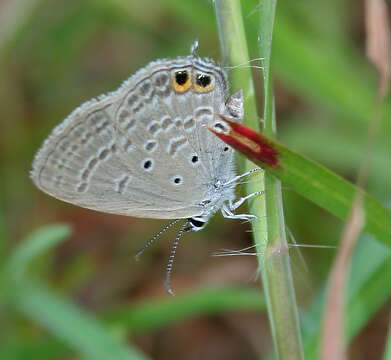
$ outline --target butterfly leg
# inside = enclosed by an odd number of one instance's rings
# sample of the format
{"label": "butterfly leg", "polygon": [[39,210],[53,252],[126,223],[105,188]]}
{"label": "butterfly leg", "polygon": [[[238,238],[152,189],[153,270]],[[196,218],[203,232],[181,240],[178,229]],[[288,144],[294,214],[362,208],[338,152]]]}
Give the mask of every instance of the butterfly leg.
{"label": "butterfly leg", "polygon": [[230,199],[228,202],[223,205],[221,211],[223,216],[227,218],[236,219],[241,219],[249,221],[249,220],[258,218],[254,215],[250,214],[234,214],[233,211],[234,211],[243,204],[243,203],[251,198],[264,193],[264,191],[256,191],[244,197],[239,198],[238,200],[234,201]]}
{"label": "butterfly leg", "polygon": [[258,167],[256,168],[251,169],[240,175],[236,176],[227,182],[223,184],[224,186],[228,185],[232,183],[234,183],[241,179],[250,175],[255,172],[263,170],[262,168]]}
{"label": "butterfly leg", "polygon": [[257,191],[240,198],[234,202],[231,198],[228,202],[230,210],[233,211],[237,209],[239,207],[246,201],[251,198],[255,196],[260,195],[264,193],[263,189],[262,191]]}
{"label": "butterfly leg", "polygon": [[224,204],[221,210],[222,215],[226,218],[233,219],[240,219],[244,220],[249,221],[252,219],[255,219],[256,217],[255,215],[247,214],[234,214],[230,209],[228,204]]}

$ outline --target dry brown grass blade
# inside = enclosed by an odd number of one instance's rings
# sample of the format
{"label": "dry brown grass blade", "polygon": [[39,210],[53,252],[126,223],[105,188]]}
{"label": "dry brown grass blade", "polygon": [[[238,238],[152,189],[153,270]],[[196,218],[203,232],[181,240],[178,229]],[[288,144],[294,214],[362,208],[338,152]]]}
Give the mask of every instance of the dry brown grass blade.
{"label": "dry brown grass blade", "polygon": [[389,78],[390,76],[390,39],[391,41],[389,22],[388,15],[389,17],[388,7],[385,0],[366,0],[365,5],[366,43],[366,52],[368,57],[379,72],[379,83],[378,94],[382,99],[388,91]]}
{"label": "dry brown grass blade", "polygon": [[332,269],[328,290],[324,315],[324,320],[321,347],[321,360],[327,360],[331,359],[336,360],[341,360],[345,359],[344,339],[344,306],[345,292],[348,270],[352,253],[358,237],[364,225],[365,217],[362,206],[362,198],[358,193],[354,201],[351,214],[344,228],[342,236],[341,245],[335,259]]}
{"label": "dry brown grass blade", "polygon": [[[340,247],[333,265],[330,278],[325,308],[321,350],[321,360],[327,360],[331,359],[340,360],[345,359],[344,329],[344,302],[347,277],[351,256],[358,238],[365,223],[365,216],[362,204],[362,196],[357,192],[352,205],[352,210],[341,237]],[[357,182],[358,186],[365,187],[368,179],[373,148],[380,125],[382,102],[388,90],[390,74],[390,51],[389,44],[391,39],[389,30],[388,11],[385,0],[366,0],[366,51],[368,57],[379,73],[377,100],[375,104],[374,115],[369,125],[366,152],[359,171]]]}

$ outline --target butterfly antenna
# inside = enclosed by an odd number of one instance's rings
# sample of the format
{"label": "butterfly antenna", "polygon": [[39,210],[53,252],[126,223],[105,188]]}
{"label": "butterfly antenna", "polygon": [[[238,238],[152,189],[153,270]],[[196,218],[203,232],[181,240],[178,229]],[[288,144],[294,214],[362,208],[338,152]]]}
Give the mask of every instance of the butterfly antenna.
{"label": "butterfly antenna", "polygon": [[173,296],[174,296],[174,292],[171,288],[171,277],[172,269],[176,252],[179,241],[182,236],[184,232],[188,231],[187,228],[190,222],[186,221],[181,227],[177,235],[172,247],[167,265],[166,270],[165,288],[168,293],[169,294]]}
{"label": "butterfly antenna", "polygon": [[165,232],[182,219],[176,219],[169,223],[165,226],[156,234],[149,240],[137,251],[135,257],[137,261],[139,257],[147,248],[148,248],[154,243],[156,239],[157,239]]}
{"label": "butterfly antenna", "polygon": [[190,50],[190,54],[193,56],[197,56],[198,49],[199,47],[199,42],[197,38],[191,45]]}

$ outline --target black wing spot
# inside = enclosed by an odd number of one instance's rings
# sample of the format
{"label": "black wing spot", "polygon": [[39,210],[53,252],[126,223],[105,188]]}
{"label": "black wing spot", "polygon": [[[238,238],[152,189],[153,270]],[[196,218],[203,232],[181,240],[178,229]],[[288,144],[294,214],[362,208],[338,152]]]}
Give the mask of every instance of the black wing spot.
{"label": "black wing spot", "polygon": [[178,85],[183,85],[187,82],[188,78],[188,74],[187,71],[177,71],[175,74],[175,80]]}
{"label": "black wing spot", "polygon": [[211,84],[211,77],[207,75],[203,74],[198,74],[196,78],[196,81],[197,85],[198,85],[205,88],[206,87]]}

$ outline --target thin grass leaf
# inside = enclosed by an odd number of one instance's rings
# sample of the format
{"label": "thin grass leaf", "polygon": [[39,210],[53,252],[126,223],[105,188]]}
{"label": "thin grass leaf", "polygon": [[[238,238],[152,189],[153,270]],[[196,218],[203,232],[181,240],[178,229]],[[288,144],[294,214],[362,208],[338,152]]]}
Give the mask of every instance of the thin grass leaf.
{"label": "thin grass leaf", "polygon": [[[342,173],[354,173],[359,166],[363,152],[363,146],[357,141],[355,137],[347,137],[342,133],[336,134],[334,130],[326,127],[316,128],[311,129],[311,137],[308,136],[308,125],[305,123],[298,124],[297,121],[294,126],[285,126],[281,141],[289,147],[303,154],[310,154],[312,158]],[[377,143],[373,151],[371,172],[369,179],[369,188],[373,191],[375,196],[381,196],[390,190],[389,184],[391,183],[391,169],[388,165],[389,161],[390,151],[386,145]],[[333,138],[333,146],[330,146],[330,139]]]}
{"label": "thin grass leaf", "polygon": [[388,15],[388,10],[386,1],[382,0],[365,0],[365,9],[366,31],[367,35],[366,44],[366,49],[367,55],[379,73],[378,93],[381,98],[384,98],[388,91],[391,70],[390,53],[390,43],[391,39],[390,32],[390,27]]}
{"label": "thin grass leaf", "polygon": [[[263,284],[268,301],[268,310],[276,352],[279,359],[304,359],[298,314],[293,283],[293,279],[285,230],[285,223],[282,199],[281,182],[270,173],[265,172],[265,195],[267,215],[268,242],[262,269]],[[277,0],[260,0],[258,4],[260,25],[258,41],[263,68],[264,107],[263,116],[265,134],[275,138],[277,131],[273,87],[272,67],[271,63],[273,31]]]}
{"label": "thin grass leaf", "polygon": [[206,290],[184,295],[178,295],[169,299],[161,299],[150,302],[143,302],[139,304],[134,304],[125,308],[113,310],[104,315],[104,320],[113,325],[117,324],[125,328],[132,333],[135,333],[156,330],[182,320],[197,316],[215,314],[231,311],[261,311],[265,310],[266,306],[264,298],[258,290],[241,288],[223,288]]}
{"label": "thin grass leaf", "polygon": [[275,136],[276,131],[275,114],[275,109],[273,88],[272,69],[271,63],[272,45],[273,34],[274,28],[274,24],[277,2],[276,0],[261,0],[258,2],[259,20],[259,31],[258,40],[259,52],[262,59],[261,63],[263,67],[262,73],[263,77],[264,103],[264,109],[263,114],[264,126],[263,130],[270,136]]}
{"label": "thin grass leaf", "polygon": [[[267,182],[261,182],[247,186],[247,192],[252,193],[264,184],[267,213],[267,217],[263,217],[265,210],[265,203],[263,199],[257,199],[257,206],[250,205],[250,212],[258,216],[258,220],[253,222],[254,240],[257,245],[257,251],[267,299],[271,327],[277,353],[283,359],[302,359],[303,355],[292,278],[290,270],[282,208],[281,189],[278,181],[270,177]],[[215,1],[216,13],[218,21],[223,55],[233,67],[243,64],[248,63],[249,59],[239,1]],[[265,54],[262,53],[264,69],[265,103],[264,119],[267,127],[273,134],[275,129],[274,116],[274,104],[270,71],[270,57],[275,8],[275,1],[260,3],[263,12],[261,16],[268,21],[262,22],[260,47]],[[236,72],[232,74],[231,79],[235,89],[242,88],[247,102],[245,103],[246,121],[253,123],[258,129],[257,113],[250,69],[240,69],[240,73]],[[247,162],[246,170],[252,168]],[[285,247],[286,251],[278,251]]]}
{"label": "thin grass leaf", "polygon": [[328,281],[328,286],[323,318],[322,337],[320,355],[321,359],[328,360],[326,359],[344,360],[346,355],[344,330],[345,326],[344,316],[345,308],[345,291],[349,267],[352,254],[358,238],[361,232],[364,222],[364,218],[362,206],[362,198],[356,195],[352,205],[352,209],[341,236],[340,245],[337,251]]}
{"label": "thin grass leaf", "polygon": [[[368,236],[361,236],[357,246],[352,260],[346,304],[346,339],[348,343],[366,326],[373,316],[387,301],[391,294],[391,288],[389,285],[391,282],[391,250]],[[302,318],[303,338],[306,358],[311,359],[318,359],[318,355],[321,318],[323,313],[325,294],[325,287],[323,286],[316,297],[310,309]],[[366,266],[361,265],[365,262]]]}
{"label": "thin grass leaf", "polygon": [[348,218],[351,205],[356,192],[362,194],[365,217],[364,231],[374,235],[378,240],[391,247],[391,211],[368,194],[362,190],[326,168],[278,143],[274,140],[240,124],[233,123],[226,119],[227,127],[222,134],[212,130],[223,140],[260,166],[265,168],[296,192],[343,220]]}
{"label": "thin grass leaf", "polygon": [[[330,358],[343,360],[346,356],[344,336],[345,323],[344,314],[345,291],[346,279],[352,253],[364,224],[365,218],[362,206],[362,193],[356,192],[352,203],[352,207],[341,237],[340,245],[333,264],[328,286],[327,300],[325,306],[322,331],[321,358],[326,359]],[[381,112],[385,96],[387,92],[390,72],[390,64],[388,43],[390,39],[388,21],[386,8],[383,0],[366,2],[367,47],[367,55],[379,72],[378,98],[374,108],[375,112],[370,120],[367,136],[367,144],[362,161],[360,165],[356,183],[358,187],[365,189],[367,182],[373,156],[373,150],[380,126]]]}
{"label": "thin grass leaf", "polygon": [[51,332],[53,336],[63,341],[75,351],[87,359],[96,360],[105,360],[109,359],[124,360],[142,360],[148,358],[130,345],[126,345],[112,334],[98,320],[64,298],[54,293],[43,285],[30,279],[23,279],[19,285],[18,290],[13,295],[13,300],[12,305],[16,311],[47,330]]}
{"label": "thin grass leaf", "polygon": [[8,273],[16,281],[20,279],[26,272],[27,268],[31,262],[37,257],[48,251],[56,246],[66,239],[70,235],[71,231],[69,225],[59,224],[51,225],[39,229],[28,235],[14,251],[7,263],[6,266]]}
{"label": "thin grass leaf", "polygon": [[[225,63],[234,67],[230,74],[230,81],[232,85],[232,91],[242,89],[244,97],[244,102],[245,120],[249,126],[259,129],[260,127],[251,70],[247,67],[236,67],[238,65],[248,63],[249,59],[246,38],[244,30],[240,4],[238,0],[232,1],[218,0],[214,2],[221,46],[222,54]],[[267,243],[267,230],[265,216],[266,213],[264,197],[260,196],[255,198],[248,204],[249,212],[257,216],[257,221],[253,221],[252,225],[254,241],[257,245],[258,254],[263,254]],[[246,192],[249,194],[264,189],[264,177],[262,173],[257,180],[259,181],[246,184]],[[254,168],[254,164],[246,160],[242,168],[243,172]],[[257,263],[262,264],[263,256],[259,255]]]}
{"label": "thin grass leaf", "polygon": [[[183,295],[178,294],[176,297],[162,300],[144,301],[137,304],[133,304],[108,311],[104,314],[102,320],[111,328],[125,329],[132,334],[156,331],[162,328],[186,319],[204,315],[213,315],[225,313],[231,311],[262,311],[266,309],[266,305],[263,297],[257,289],[245,288],[229,287],[231,288],[210,289],[189,294]],[[53,339],[48,339],[47,341],[34,343],[14,344],[10,344],[2,348],[2,359],[7,360],[13,360],[17,358],[21,360],[42,359],[44,356],[51,357],[63,355],[70,352],[69,348],[57,340]]]}

